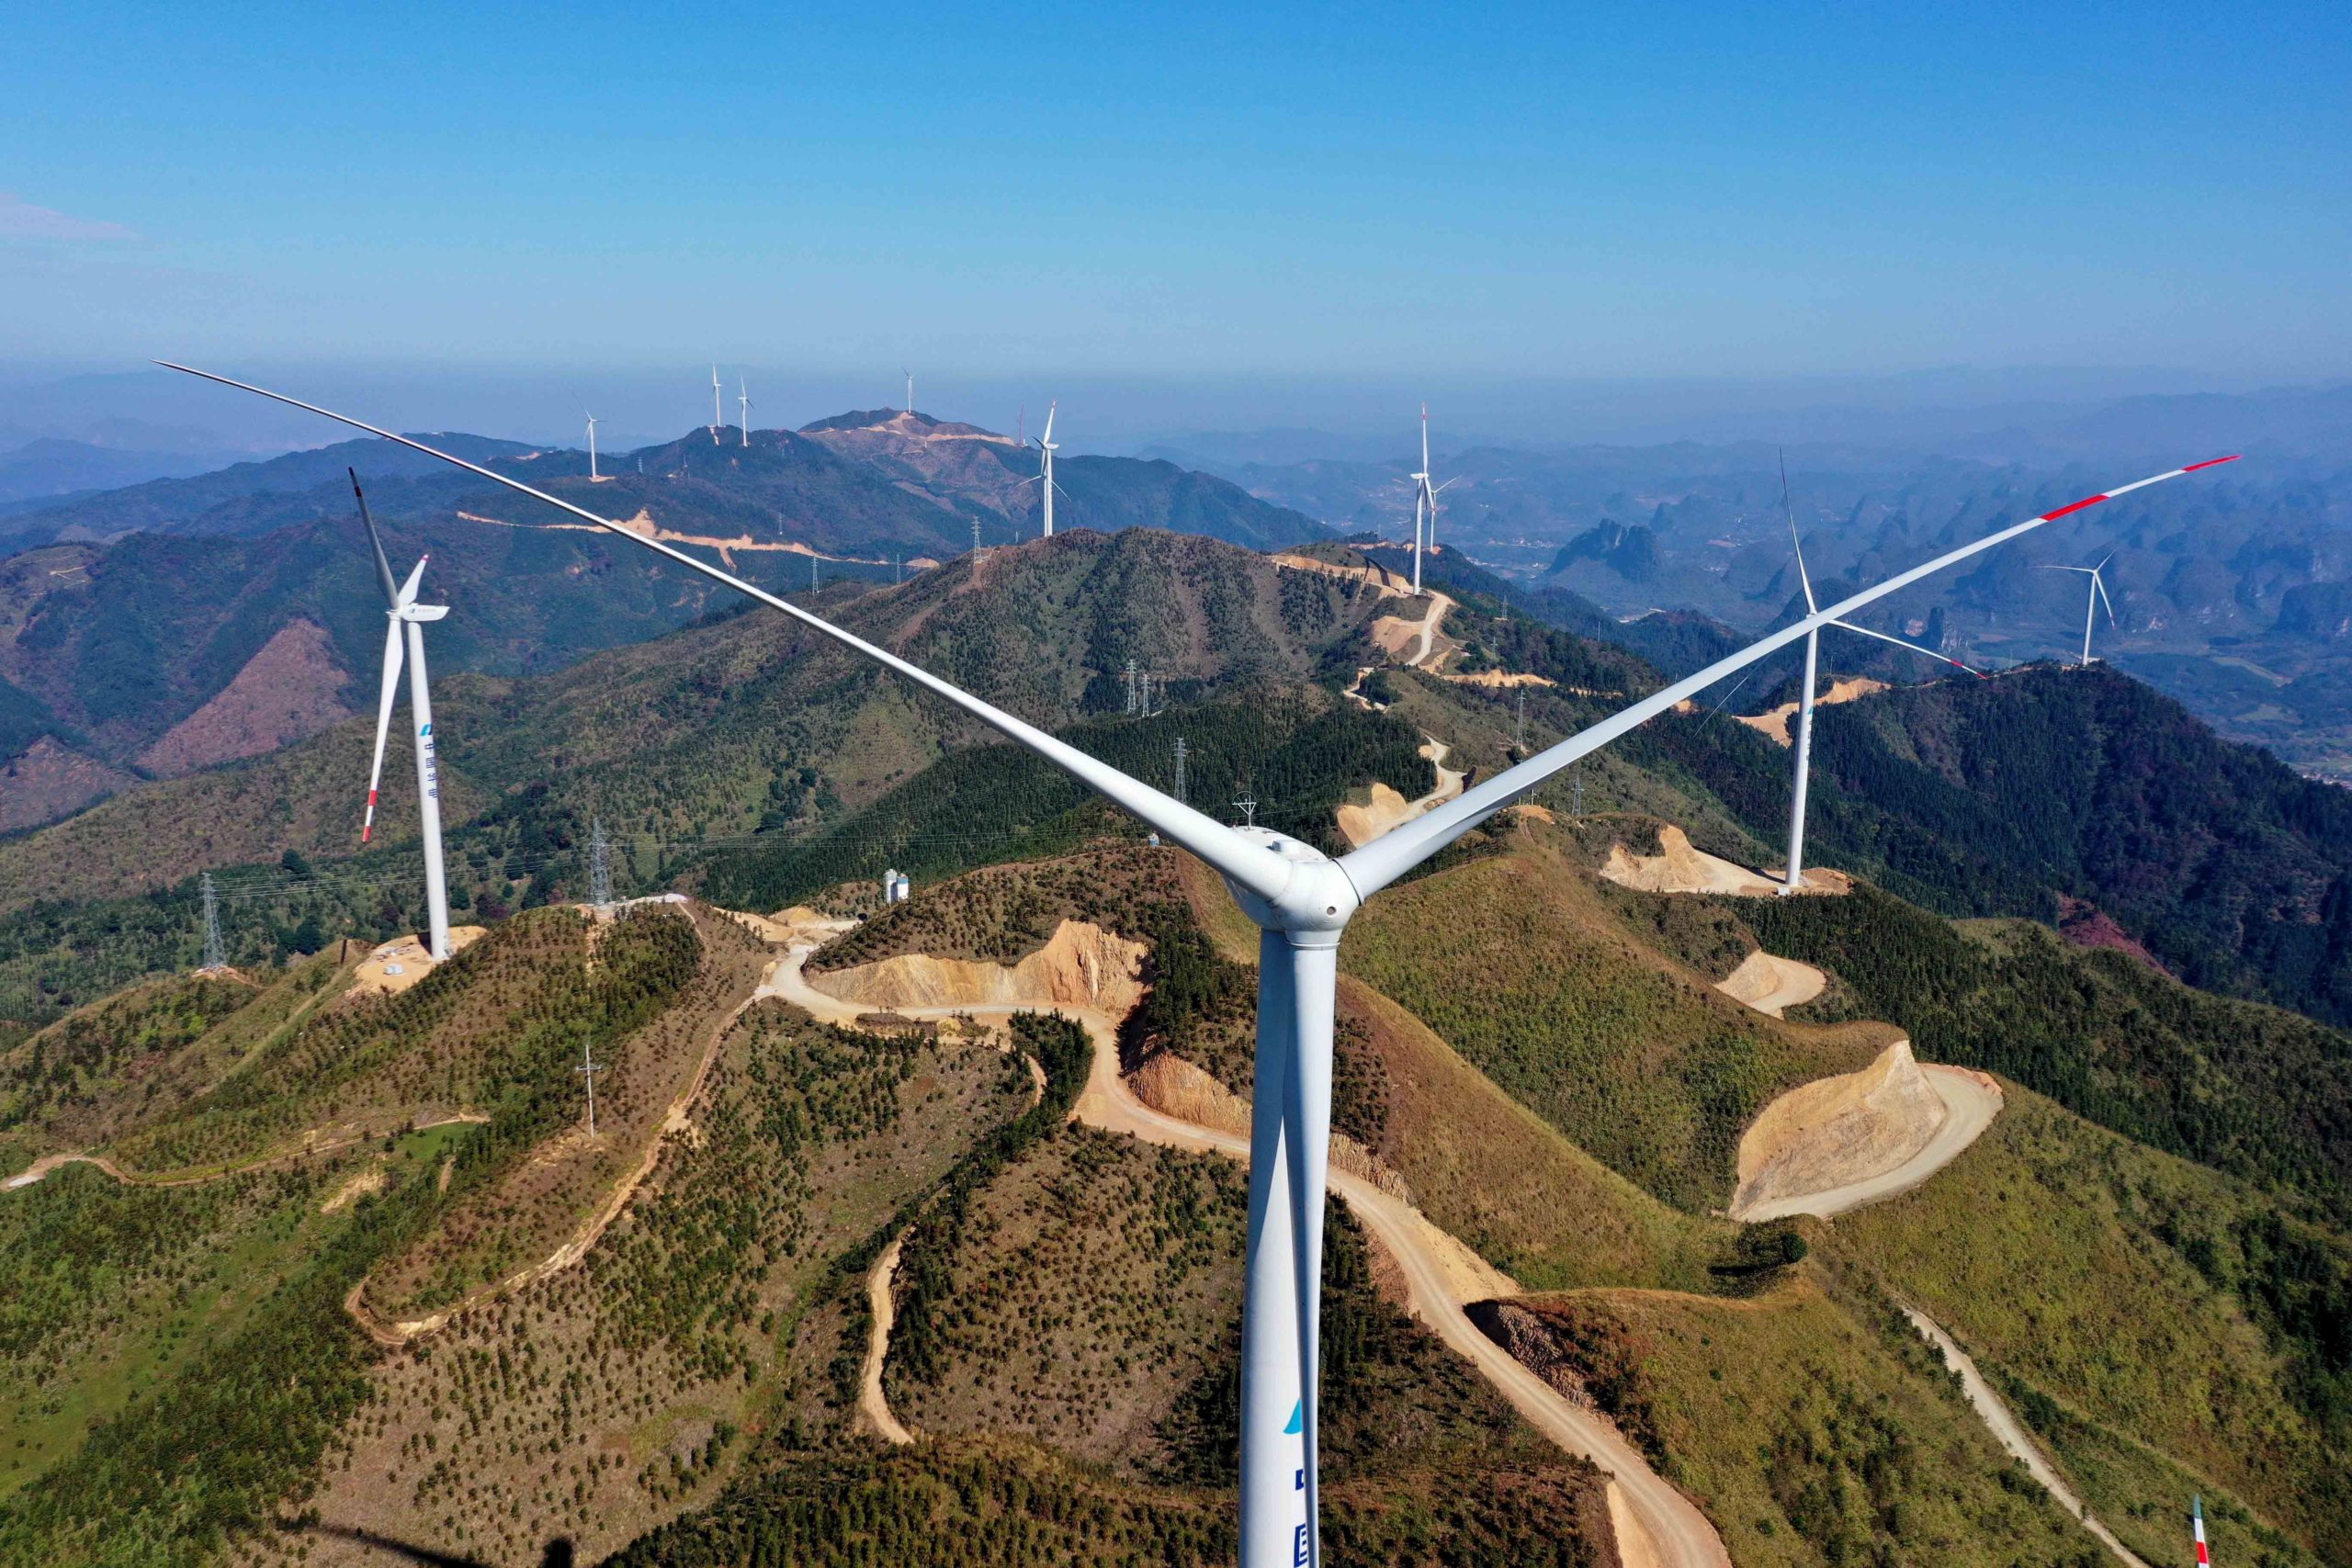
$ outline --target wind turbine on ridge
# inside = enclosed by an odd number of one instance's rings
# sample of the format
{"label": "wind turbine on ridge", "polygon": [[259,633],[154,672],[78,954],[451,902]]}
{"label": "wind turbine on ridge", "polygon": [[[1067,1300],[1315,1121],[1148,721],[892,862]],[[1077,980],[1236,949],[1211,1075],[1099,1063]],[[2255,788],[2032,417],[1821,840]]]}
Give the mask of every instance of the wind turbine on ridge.
{"label": "wind turbine on ridge", "polygon": [[[1433,551],[1439,493],[1455,481],[1450,479],[1443,485],[1431,486],[1427,406],[1425,402],[1420,406],[1421,469],[1410,476],[1416,487],[1416,511],[1412,571],[1412,591],[1418,595],[1421,590],[1421,561],[1425,547]],[[1426,547],[1423,518],[1426,508]]]}
{"label": "wind turbine on ridge", "polygon": [[447,616],[448,606],[417,604],[416,597],[428,556],[422,557],[404,581],[396,584],[355,472],[347,468],[387,606],[388,625],[375,745],[363,824],[362,844],[370,840],[391,718],[405,652],[409,671],[428,910],[427,953],[436,962],[450,955],[449,924],[437,784],[437,761],[422,626]]}
{"label": "wind turbine on ridge", "polygon": [[[1803,891],[1803,858],[1809,784],[1809,763],[1820,626],[1816,626],[1805,635],[1804,670],[1793,744],[1794,770],[1791,801],[1787,863],[1784,879],[1775,892],[1782,897]],[[1955,667],[1982,679],[1987,676],[1959,660],[1894,636],[1836,618],[1823,622],[1883,641]],[[1819,613],[1802,551],[1802,542],[1793,515],[1783,453],[1781,463],[1784,507],[1809,618]]]}
{"label": "wind turbine on ridge", "polygon": [[749,416],[752,401],[748,397],[747,384],[739,375],[739,403],[741,421],[741,446],[749,448]]}
{"label": "wind turbine on ridge", "polygon": [[906,386],[904,412],[910,414],[913,412],[914,393],[914,376],[910,368],[901,367]]}
{"label": "wind turbine on ridge", "polygon": [[723,425],[723,416],[721,411],[721,384],[716,364],[711,366],[714,414],[709,431],[715,446],[720,444],[719,432]]}
{"label": "wind turbine on ridge", "polygon": [[597,452],[595,432],[599,420],[583,408],[583,414],[586,420],[587,443],[591,462],[591,482],[600,482],[601,479],[597,466]]}
{"label": "wind turbine on ridge", "polygon": [[1058,400],[1049,402],[1049,412],[1043,434],[1035,444],[1041,455],[1041,468],[1039,473],[1022,482],[1023,486],[1033,483],[1040,484],[1042,504],[1042,537],[1052,537],[1055,526],[1054,499],[1057,491],[1067,497],[1053,477],[1055,454],[1059,446],[1050,440]]}
{"label": "wind turbine on ridge", "polygon": [[1364,901],[1585,756],[1708,687],[1880,598],[2075,511],[2227,460],[2226,457],[2158,474],[2007,527],[1809,615],[1534,755],[1337,860],[1266,827],[1230,827],[890,652],[688,553],[506,476],[350,416],[209,372],[161,361],[159,365],[272,399],[410,447],[556,507],[746,594],[949,703],[1066,772],[1209,864],[1261,933],[1255,1087],[1252,1094],[1239,1438],[1240,1568],[1317,1568],[1319,1304],[1329,1134],[1338,944],[1346,924]]}
{"label": "wind turbine on ridge", "polygon": [[2104,604],[2112,629],[2118,624],[2103,581],[2103,570],[2115,553],[2111,551],[2096,565],[2088,568],[2057,565],[2045,566],[2043,570],[2054,570],[2085,574],[2089,578],[2089,601],[2086,606],[2083,649],[2078,668],[2086,668],[2093,660],[2091,649],[2096,614]]}

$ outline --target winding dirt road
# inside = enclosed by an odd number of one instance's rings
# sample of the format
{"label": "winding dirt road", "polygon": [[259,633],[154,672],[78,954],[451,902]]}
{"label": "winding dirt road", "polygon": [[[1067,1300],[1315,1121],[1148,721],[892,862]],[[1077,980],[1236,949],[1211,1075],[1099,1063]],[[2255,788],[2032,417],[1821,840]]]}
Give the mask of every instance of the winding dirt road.
{"label": "winding dirt road", "polygon": [[[1618,1524],[1621,1555],[1627,1564],[1668,1568],[1729,1568],[1730,1560],[1712,1525],[1691,1501],[1654,1472],[1606,1418],[1575,1405],[1478,1330],[1462,1309],[1494,1293],[1476,1285],[1511,1287],[1468,1247],[1433,1224],[1417,1208],[1335,1167],[1329,1172],[1331,1189],[1396,1261],[1406,1282],[1410,1311],[1474,1367],[1538,1430],[1566,1451],[1589,1459],[1614,1475],[1611,1510]],[[1250,1144],[1243,1134],[1188,1122],[1147,1106],[1137,1100],[1119,1070],[1116,1021],[1098,1011],[1063,1007],[1057,1010],[1084,1026],[1094,1047],[1089,1077],[1071,1115],[1083,1124],[1157,1145],[1247,1160]],[[769,989],[826,1021],[850,1023],[862,1008],[819,992],[806,978],[803,966],[813,947],[799,945],[778,969]],[[1001,1006],[983,1009],[947,1007],[899,1010],[913,1016],[997,1016],[1032,1009]]]}
{"label": "winding dirt road", "polygon": [[881,1438],[896,1446],[907,1446],[914,1438],[889,1409],[883,1387],[883,1375],[896,1313],[892,1287],[905,1235],[894,1239],[869,1271],[865,1281],[870,1316],[869,1340],[862,1373],[859,1408]]}
{"label": "winding dirt road", "polygon": [[1451,752],[1451,747],[1426,734],[1419,754],[1431,762],[1437,782],[1432,791],[1409,801],[1385,784],[1375,782],[1371,785],[1371,801],[1365,806],[1341,805],[1335,813],[1338,829],[1352,848],[1358,848],[1463,793],[1467,773],[1444,767],[1443,761]]}
{"label": "winding dirt road", "polygon": [[2069,1515],[2075,1517],[2128,1568],[2149,1568],[2148,1564],[2122,1544],[2104,1524],[2089,1513],[2082,1499],[2074,1492],[1983,1377],[1973,1361],[1940,1326],[1914,1308],[1905,1307],[1903,1312],[1917,1331],[1937,1349],[1944,1360],[1961,1377],[1967,1399],[2003,1448],[2022,1463]]}

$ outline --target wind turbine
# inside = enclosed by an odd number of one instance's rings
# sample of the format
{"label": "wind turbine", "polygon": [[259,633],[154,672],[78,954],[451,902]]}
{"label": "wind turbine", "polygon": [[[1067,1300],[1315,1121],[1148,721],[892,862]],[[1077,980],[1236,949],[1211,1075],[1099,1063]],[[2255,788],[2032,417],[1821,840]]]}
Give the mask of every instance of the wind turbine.
{"label": "wind turbine", "polygon": [[[1438,509],[1437,494],[1454,481],[1449,480],[1446,485],[1431,486],[1427,408],[1424,402],[1420,410],[1421,441],[1421,469],[1410,476],[1416,487],[1416,512],[1412,580],[1413,591],[1417,595],[1421,590],[1421,559],[1424,547],[1433,549],[1435,526]],[[1427,543],[1425,547],[1423,516],[1426,508]]]}
{"label": "wind turbine", "polygon": [[2086,667],[2093,661],[2091,650],[2092,636],[2096,615],[2103,604],[2109,615],[2111,628],[2118,624],[2103,581],[2103,569],[2113,557],[2111,552],[2093,567],[2047,566],[2043,570],[2054,570],[2085,574],[2089,578],[2089,600],[2086,609],[2083,649],[2079,667]]}
{"label": "wind turbine", "polygon": [[739,376],[739,405],[741,415],[741,446],[749,448],[749,412],[751,405],[745,382]]}
{"label": "wind turbine", "polygon": [[905,412],[910,414],[913,412],[914,391],[914,377],[910,367],[902,367],[902,375],[906,378]]}
{"label": "wind turbine", "polygon": [[1035,483],[1040,484],[1043,510],[1043,536],[1051,537],[1054,532],[1054,497],[1061,489],[1053,477],[1055,453],[1059,446],[1050,439],[1058,400],[1049,403],[1049,412],[1043,434],[1035,443],[1042,457],[1040,473],[1023,481],[1023,485]]}
{"label": "wind turbine", "polygon": [[595,432],[599,420],[591,413],[587,413],[583,407],[586,423],[588,448],[591,458],[591,482],[598,482],[601,478],[597,467],[597,454]]}
{"label": "wind turbine", "polygon": [[355,471],[347,468],[386,602],[389,624],[379,698],[379,722],[363,825],[363,845],[371,836],[390,722],[405,651],[409,670],[428,910],[427,953],[436,961],[449,957],[449,926],[437,784],[437,762],[422,626],[447,615],[447,606],[417,604],[415,599],[428,556],[421,558],[403,583],[396,584]]}
{"label": "wind turbine", "polygon": [[[1809,784],[1809,762],[1820,626],[1805,634],[1804,670],[1793,746],[1794,770],[1790,809],[1789,843],[1785,878],[1776,892],[1783,897],[1802,891],[1804,846]],[[1876,630],[1835,618],[1822,622],[1881,640],[1951,665],[1984,680],[1984,673],[1945,655]],[[1781,460],[1784,506],[1809,618],[1819,613],[1802,551],[1802,544],[1793,515],[1783,455]]]}
{"label": "wind turbine", "polygon": [[711,367],[712,378],[711,382],[714,402],[714,412],[710,432],[715,446],[719,444],[719,432],[723,424],[723,416],[721,411],[721,383],[715,363]]}
{"label": "wind turbine", "polygon": [[1809,615],[1513,766],[1338,860],[1265,827],[1231,828],[851,632],[691,555],[520,481],[345,414],[220,376],[159,360],[156,364],[298,407],[424,453],[549,504],[748,595],[919,686],[1044,758],[1210,864],[1261,933],[1255,1087],[1252,1098],[1239,1439],[1240,1568],[1318,1568],[1317,1389],[1323,1218],[1329,1136],[1338,946],[1343,930],[1361,904],[1581,758],[1714,683],[1885,595],[2075,511],[2233,458],[2223,457],[2156,475],[2007,527]]}

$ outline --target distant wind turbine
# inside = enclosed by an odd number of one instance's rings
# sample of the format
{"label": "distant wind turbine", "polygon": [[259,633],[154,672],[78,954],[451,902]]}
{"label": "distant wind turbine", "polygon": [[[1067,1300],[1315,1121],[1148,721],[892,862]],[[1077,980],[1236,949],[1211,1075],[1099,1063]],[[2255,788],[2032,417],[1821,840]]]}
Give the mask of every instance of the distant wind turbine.
{"label": "distant wind turbine", "polygon": [[710,432],[715,446],[719,444],[719,433],[723,425],[723,415],[721,410],[721,384],[715,362],[711,367],[714,413]]}
{"label": "distant wind turbine", "polygon": [[597,467],[597,451],[595,432],[599,420],[583,409],[586,423],[588,448],[591,459],[591,482],[598,481],[601,478]]}
{"label": "distant wind turbine", "polygon": [[409,671],[428,909],[427,951],[435,961],[450,956],[449,928],[437,783],[437,761],[422,625],[445,618],[448,607],[415,603],[422,575],[429,557],[422,557],[404,582],[396,584],[355,471],[348,469],[386,604],[389,623],[380,690],[379,720],[363,825],[363,845],[371,836],[390,722],[405,651]]}
{"label": "distant wind turbine", "polygon": [[905,399],[905,412],[910,414],[913,412],[914,393],[914,376],[910,368],[902,367],[902,374],[905,378],[906,389]]}
{"label": "distant wind turbine", "polygon": [[[1444,485],[1431,486],[1427,406],[1423,403],[1420,410],[1421,441],[1421,468],[1411,476],[1416,488],[1416,512],[1412,570],[1412,587],[1416,595],[1421,592],[1422,569],[1421,564],[1424,549],[1433,550],[1439,493],[1453,482],[1450,480]],[[1426,536],[1423,519],[1426,511]]]}
{"label": "distant wind turbine", "polygon": [[1022,482],[1024,486],[1031,483],[1039,483],[1043,508],[1042,536],[1052,537],[1055,525],[1054,502],[1057,491],[1067,497],[1054,478],[1054,455],[1059,446],[1050,439],[1058,400],[1049,403],[1048,416],[1042,436],[1035,442],[1041,457],[1041,468],[1039,473]]}
{"label": "distant wind turbine", "polygon": [[2116,618],[2103,581],[2103,568],[2113,558],[2111,552],[2093,567],[2047,566],[2043,570],[2054,570],[2085,574],[2089,578],[2089,592],[2086,615],[2083,648],[2079,667],[2086,667],[2092,662],[2092,636],[2096,615],[2103,605],[2109,616],[2111,629],[2117,626]]}
{"label": "distant wind turbine", "polygon": [[1309,845],[1265,828],[1230,827],[887,650],[684,551],[503,475],[346,415],[218,375],[157,363],[311,412],[428,455],[545,502],[752,597],[958,708],[1068,773],[1218,871],[1239,908],[1261,930],[1255,1084],[1252,1100],[1239,1420],[1239,1568],[1317,1568],[1319,1296],[1331,1103],[1338,947],[1343,929],[1363,903],[1583,757],[1687,699],[1872,602],[2067,513],[2229,458],[2163,473],[2004,528],[1784,626],[1507,770],[1335,861]]}
{"label": "distant wind turbine", "polygon": [[[1777,893],[1784,896],[1800,892],[1803,886],[1803,857],[1808,798],[1810,745],[1817,676],[1818,626],[1805,635],[1804,669],[1793,745],[1794,769],[1790,812],[1789,842],[1785,877]],[[1818,612],[1792,511],[1783,454],[1781,460],[1784,507],[1809,618]],[[1881,640],[1951,665],[1984,679],[1984,674],[1948,656],[1875,630],[1837,618],[1823,623]]]}
{"label": "distant wind turbine", "polygon": [[751,400],[748,397],[747,385],[739,376],[739,405],[741,415],[741,446],[749,448],[749,438]]}

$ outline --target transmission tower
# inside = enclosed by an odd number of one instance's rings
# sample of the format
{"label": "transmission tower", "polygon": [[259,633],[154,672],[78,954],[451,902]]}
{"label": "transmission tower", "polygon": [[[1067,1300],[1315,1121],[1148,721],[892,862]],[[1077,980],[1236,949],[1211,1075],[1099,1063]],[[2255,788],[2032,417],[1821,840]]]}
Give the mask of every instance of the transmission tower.
{"label": "transmission tower", "polygon": [[1573,766],[1571,776],[1572,796],[1572,816],[1580,818],[1583,814],[1584,782],[1581,775],[1581,766],[1580,761]]}
{"label": "transmission tower", "polygon": [[608,841],[601,824],[601,818],[592,819],[592,833],[589,867],[592,904],[600,910],[607,909],[614,904]]}
{"label": "transmission tower", "polygon": [[587,1134],[592,1138],[595,1135],[594,1086],[594,1075],[604,1068],[594,1062],[587,1046],[583,1041],[583,1064],[573,1070],[584,1077],[587,1095]]}
{"label": "transmission tower", "polygon": [[1137,671],[1136,660],[1130,656],[1125,662],[1125,712],[1129,716],[1137,714]]}
{"label": "transmission tower", "polygon": [[1187,750],[1185,739],[1180,735],[1174,742],[1174,761],[1175,765],[1174,795],[1179,802],[1188,804],[1186,789],[1186,771]]}
{"label": "transmission tower", "polygon": [[982,551],[979,522],[976,515],[972,521],[972,536],[973,539],[972,553],[976,561],[980,558]]}
{"label": "transmission tower", "polygon": [[815,594],[819,586],[819,565],[818,557],[812,552],[810,558],[811,592]]}
{"label": "transmission tower", "polygon": [[1245,795],[1244,798],[1233,802],[1235,808],[1244,814],[1244,827],[1254,827],[1254,813],[1259,803],[1251,796]]}
{"label": "transmission tower", "polygon": [[1525,686],[1517,688],[1514,740],[1514,748],[1523,750],[1525,746],[1526,720],[1525,708]]}
{"label": "transmission tower", "polygon": [[214,881],[209,872],[204,872],[200,879],[201,906],[204,923],[203,956],[198,974],[215,974],[223,972],[228,968],[219,919],[218,897]]}

